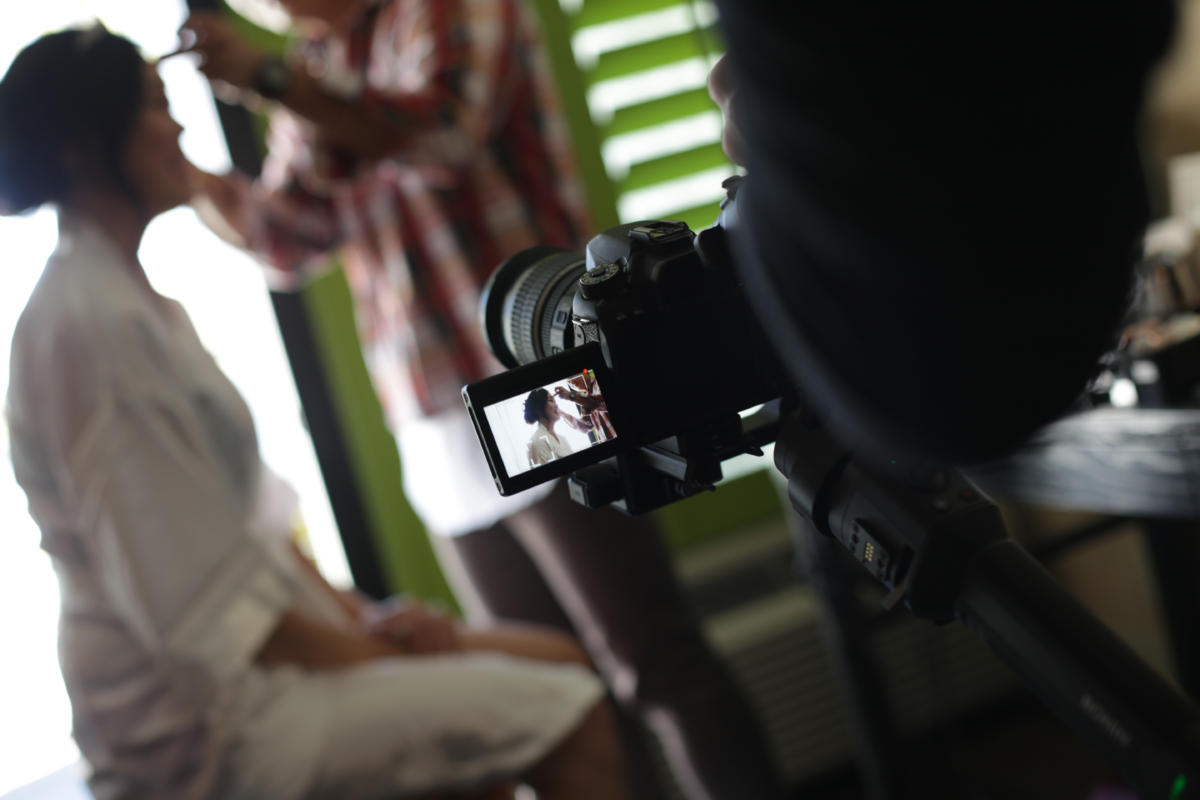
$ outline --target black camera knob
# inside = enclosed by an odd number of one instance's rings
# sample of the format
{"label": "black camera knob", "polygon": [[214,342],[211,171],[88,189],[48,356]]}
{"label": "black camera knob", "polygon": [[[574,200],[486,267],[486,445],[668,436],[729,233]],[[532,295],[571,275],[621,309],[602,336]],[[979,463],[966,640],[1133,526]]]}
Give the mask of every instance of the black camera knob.
{"label": "black camera knob", "polygon": [[622,290],[624,283],[622,270],[618,265],[610,263],[597,265],[583,274],[578,281],[581,295],[585,300],[593,301],[613,297]]}

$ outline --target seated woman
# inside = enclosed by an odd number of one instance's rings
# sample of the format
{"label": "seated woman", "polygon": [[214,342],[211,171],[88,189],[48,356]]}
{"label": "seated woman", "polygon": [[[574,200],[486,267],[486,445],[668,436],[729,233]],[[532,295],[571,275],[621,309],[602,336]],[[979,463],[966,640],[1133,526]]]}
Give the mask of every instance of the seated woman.
{"label": "seated woman", "polygon": [[260,462],[252,420],[242,399],[201,345],[182,307],[153,290],[137,258],[142,232],[155,216],[188,200],[190,170],[158,76],[129,41],[99,27],[48,34],[24,49],[0,82],[0,210],[14,214],[54,202],[59,212],[61,239],[14,333],[8,413],[13,463],[61,585],[60,659],[74,714],[74,734],[93,771],[89,782],[97,798],[362,798],[493,792],[524,779],[544,798],[625,798],[624,766],[597,682],[572,639],[530,628],[467,630],[420,606],[379,607],[332,589],[289,542],[291,509],[276,501],[288,493]]}
{"label": "seated woman", "polygon": [[588,423],[561,410],[554,399],[545,388],[533,389],[527,398],[524,407],[524,418],[527,423],[537,425],[528,444],[527,456],[531,467],[539,466],[571,454],[573,450],[570,444],[554,430],[559,420],[565,420],[570,427],[585,432],[591,427]]}

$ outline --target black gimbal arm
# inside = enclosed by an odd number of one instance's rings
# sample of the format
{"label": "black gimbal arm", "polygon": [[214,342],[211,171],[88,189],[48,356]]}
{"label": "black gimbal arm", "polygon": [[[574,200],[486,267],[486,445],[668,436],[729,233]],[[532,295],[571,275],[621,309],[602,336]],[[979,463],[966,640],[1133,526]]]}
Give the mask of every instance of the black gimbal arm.
{"label": "black gimbal arm", "polygon": [[799,413],[784,424],[774,450],[777,468],[787,477],[790,503],[821,532],[839,541],[878,580],[892,591],[885,600],[890,606],[902,600],[917,616],[941,623],[956,618],[977,633],[1055,713],[1148,799],[1178,800],[1200,796],[1200,711],[1156,674],[1006,534],[998,509],[962,476],[949,469],[922,468],[905,472],[900,464],[888,474],[861,466],[814,421]]}

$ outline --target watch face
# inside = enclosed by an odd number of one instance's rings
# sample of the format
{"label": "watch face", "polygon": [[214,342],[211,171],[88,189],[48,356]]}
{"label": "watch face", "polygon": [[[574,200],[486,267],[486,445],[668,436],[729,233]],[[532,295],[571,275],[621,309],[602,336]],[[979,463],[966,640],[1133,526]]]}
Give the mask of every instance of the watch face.
{"label": "watch face", "polygon": [[255,89],[263,96],[272,99],[278,99],[285,94],[289,86],[291,78],[291,68],[280,58],[269,58],[260,65],[255,79]]}

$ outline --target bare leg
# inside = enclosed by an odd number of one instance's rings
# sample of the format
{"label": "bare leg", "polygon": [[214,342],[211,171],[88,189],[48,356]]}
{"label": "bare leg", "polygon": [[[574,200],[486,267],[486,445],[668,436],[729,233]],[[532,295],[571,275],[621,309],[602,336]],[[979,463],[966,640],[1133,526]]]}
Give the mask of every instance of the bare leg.
{"label": "bare leg", "polygon": [[458,636],[465,649],[501,652],[521,657],[544,661],[579,664],[591,668],[592,664],[586,651],[569,635],[539,626],[507,623],[480,629],[462,629]]}
{"label": "bare leg", "polygon": [[513,622],[530,623],[573,634],[572,624],[522,545],[504,523],[500,522],[490,527],[454,537],[431,536],[439,564],[470,624],[489,627]]}
{"label": "bare leg", "polygon": [[629,797],[613,713],[607,704],[597,703],[579,727],[527,775],[528,781],[538,793],[539,800],[623,800]]}
{"label": "bare leg", "polygon": [[509,517],[505,522],[523,544],[573,624],[578,636],[622,704],[640,709],[661,740],[674,773],[688,797],[697,800],[768,800],[785,796],[759,724],[731,674],[706,641],[678,583],[669,554],[656,528],[648,518],[631,518],[610,510],[590,511],[572,502],[562,485],[547,500]]}
{"label": "bare leg", "polygon": [[[574,731],[528,772],[525,778],[537,792],[539,800],[623,800],[629,797],[626,768],[614,715],[607,703],[597,703]],[[467,649],[496,651],[538,660],[590,666],[590,659],[581,646],[568,636],[552,630],[529,626],[507,625],[485,630],[469,630],[461,632],[460,639]]]}
{"label": "bare leg", "polygon": [[[443,569],[470,622],[491,627],[515,623],[527,623],[571,634],[573,640],[578,638],[572,623],[523,545],[503,522],[486,529],[455,537],[435,537],[435,546]],[[650,738],[639,710],[631,704],[617,704],[610,685],[608,703],[615,713],[623,742],[632,795],[639,800],[660,800],[663,795],[662,779],[654,761]]]}

